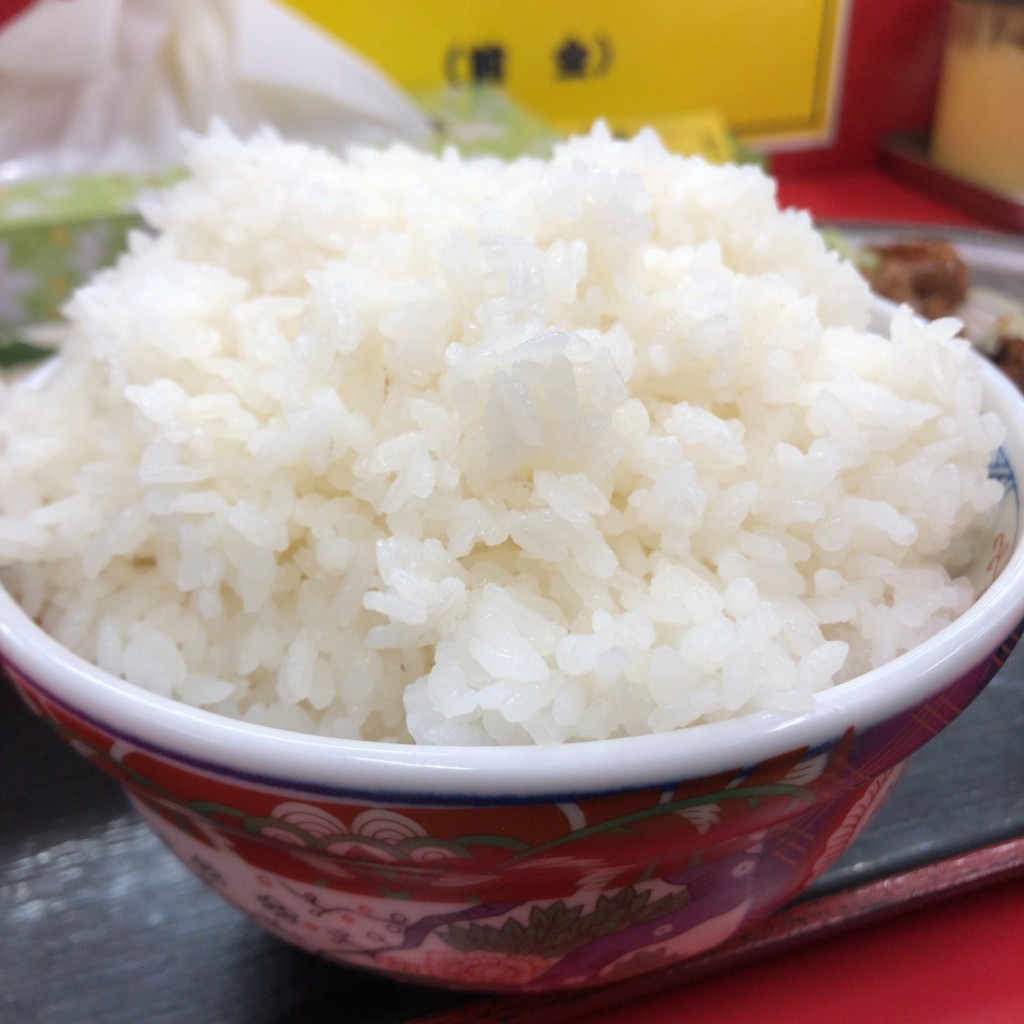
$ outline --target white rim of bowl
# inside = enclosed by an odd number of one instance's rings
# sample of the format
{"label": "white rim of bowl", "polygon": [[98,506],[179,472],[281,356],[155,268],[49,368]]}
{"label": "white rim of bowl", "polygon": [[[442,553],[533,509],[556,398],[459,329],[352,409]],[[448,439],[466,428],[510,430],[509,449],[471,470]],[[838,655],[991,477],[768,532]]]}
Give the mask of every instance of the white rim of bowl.
{"label": "white rim of bowl", "polygon": [[[106,673],[65,649],[28,618],[6,591],[0,586],[0,649],[13,666],[62,705],[142,747],[223,774],[289,790],[400,799],[410,802],[540,801],[563,795],[578,797],[672,783],[747,767],[788,752],[833,743],[851,727],[861,731],[912,707],[971,670],[997,650],[1024,618],[1024,538],[1020,538],[1010,560],[998,577],[970,609],[928,641],[882,667],[815,695],[815,710],[795,716],[763,712],[664,733],[545,746],[426,746],[322,737],[239,721],[154,694]],[[988,407],[1000,412],[1011,446],[1016,440],[1017,462],[1024,466],[1024,395],[985,358],[978,355]]]}

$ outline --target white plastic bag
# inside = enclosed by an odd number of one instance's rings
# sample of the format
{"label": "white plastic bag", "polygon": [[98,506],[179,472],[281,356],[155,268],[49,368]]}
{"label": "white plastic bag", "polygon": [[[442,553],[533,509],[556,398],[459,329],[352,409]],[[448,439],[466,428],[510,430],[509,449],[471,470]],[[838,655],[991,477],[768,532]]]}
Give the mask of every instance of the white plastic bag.
{"label": "white plastic bag", "polygon": [[429,134],[426,122],[417,109],[382,72],[311,23],[273,0],[40,0],[0,29],[0,180],[118,171],[145,172],[164,170],[177,164],[182,130],[206,131],[212,117],[218,117],[243,136],[268,123],[285,136],[338,148],[353,142],[379,142],[396,138],[419,139]]}

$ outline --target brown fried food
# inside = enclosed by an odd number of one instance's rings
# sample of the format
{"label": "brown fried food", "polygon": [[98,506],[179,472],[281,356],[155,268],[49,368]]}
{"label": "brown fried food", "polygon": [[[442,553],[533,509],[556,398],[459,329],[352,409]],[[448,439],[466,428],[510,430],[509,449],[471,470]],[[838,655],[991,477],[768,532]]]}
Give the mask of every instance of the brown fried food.
{"label": "brown fried food", "polygon": [[867,246],[873,260],[864,272],[875,292],[897,303],[907,303],[924,317],[931,319],[954,314],[966,297],[969,280],[968,268],[952,245],[943,241],[927,240],[909,240],[885,245]]}
{"label": "brown fried food", "polygon": [[995,363],[1020,388],[1024,391],[1024,337],[1014,336],[1008,336],[1000,339],[1000,348],[993,358]]}

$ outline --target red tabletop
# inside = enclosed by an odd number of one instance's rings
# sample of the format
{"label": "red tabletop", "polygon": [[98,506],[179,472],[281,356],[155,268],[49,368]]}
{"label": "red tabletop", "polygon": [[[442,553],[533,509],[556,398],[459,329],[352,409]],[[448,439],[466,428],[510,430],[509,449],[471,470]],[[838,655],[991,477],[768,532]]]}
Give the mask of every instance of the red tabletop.
{"label": "red tabletop", "polygon": [[32,0],[0,0],[0,24],[20,13],[26,8]]}
{"label": "red tabletop", "polygon": [[777,1021],[789,1024],[881,1024],[919,1021],[928,1024],[1020,1024],[1024,1017],[1024,878],[1017,878],[820,942],[654,996],[588,1017],[590,1024],[668,1024],[686,1020],[709,1024],[746,1024]]}
{"label": "red tabletop", "polygon": [[809,209],[818,222],[841,220],[882,221],[943,224],[960,227],[980,227],[996,229],[997,225],[985,222],[871,168],[845,171],[783,178],[779,180],[779,198],[782,205]]}

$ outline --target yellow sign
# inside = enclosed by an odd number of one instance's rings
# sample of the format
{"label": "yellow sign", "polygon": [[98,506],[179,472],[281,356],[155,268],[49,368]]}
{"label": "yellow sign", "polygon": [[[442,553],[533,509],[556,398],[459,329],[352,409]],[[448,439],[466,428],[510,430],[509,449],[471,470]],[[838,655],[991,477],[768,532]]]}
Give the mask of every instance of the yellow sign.
{"label": "yellow sign", "polygon": [[842,62],[850,0],[632,0],[565,0],[557,4],[518,0],[378,0],[370,4],[346,0],[289,0],[290,5],[378,65],[405,87],[414,90],[478,83],[502,87],[516,101],[561,131],[583,130],[601,116],[617,131],[648,122],[670,135],[672,123],[693,110],[718,110],[733,134],[757,143],[826,141],[831,129]]}

